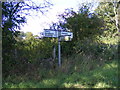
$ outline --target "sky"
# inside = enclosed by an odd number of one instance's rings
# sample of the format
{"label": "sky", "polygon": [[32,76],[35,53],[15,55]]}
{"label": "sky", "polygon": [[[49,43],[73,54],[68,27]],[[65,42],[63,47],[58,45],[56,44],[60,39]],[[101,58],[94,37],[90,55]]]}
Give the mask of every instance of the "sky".
{"label": "sky", "polygon": [[[49,29],[49,27],[53,22],[57,22],[58,20],[58,16],[56,16],[63,13],[65,9],[69,8],[73,8],[74,11],[77,11],[80,3],[86,2],[90,1],[89,2],[93,1],[91,0],[86,1],[88,0],[51,0],[51,1],[53,5],[52,7],[51,5],[51,9],[47,10],[49,11],[47,12],[43,15],[39,12],[39,14],[37,11],[37,16],[33,15],[32,17],[27,17],[27,22],[22,28],[21,26],[21,31],[27,32],[31,32],[35,35],[39,35],[40,33],[41,32],[45,29]],[[98,6],[97,5],[97,2],[96,5],[94,7]]]}

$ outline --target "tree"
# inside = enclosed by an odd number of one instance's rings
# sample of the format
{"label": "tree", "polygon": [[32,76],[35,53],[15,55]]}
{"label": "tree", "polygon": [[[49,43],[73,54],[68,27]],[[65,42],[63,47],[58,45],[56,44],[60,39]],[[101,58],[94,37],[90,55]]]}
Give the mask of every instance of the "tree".
{"label": "tree", "polygon": [[116,26],[117,30],[120,31],[120,0],[119,2],[115,1],[114,3],[113,1],[114,12],[115,16]]}
{"label": "tree", "polygon": [[73,10],[68,9],[68,10],[63,13],[65,14],[60,15],[64,21],[65,22],[60,22],[60,25],[65,28],[66,28],[71,31],[72,31],[74,36],[73,35],[73,40],[75,41],[80,40],[84,40],[82,39],[86,38],[90,37],[91,38],[97,35],[98,33],[99,35],[102,31],[99,30],[100,26],[101,28],[103,24],[102,25],[102,20],[100,18],[99,19],[95,13],[91,13],[90,10],[91,6],[90,8],[90,4],[87,5],[83,4],[82,7],[81,6],[78,12],[74,12]]}
{"label": "tree", "polygon": [[43,2],[45,3],[40,3],[39,5],[34,3],[34,2],[28,0],[26,3],[26,1],[24,2],[2,2],[2,26],[1,24],[2,28],[2,41],[3,39],[2,45],[3,65],[4,73],[10,71],[8,70],[12,68],[8,68],[6,67],[11,67],[11,65],[15,64],[16,60],[15,62],[14,58],[15,60],[14,56],[14,52],[16,45],[17,42],[15,38],[16,37],[19,35],[19,31],[18,31],[22,25],[24,25],[25,22],[26,24],[26,15],[30,15],[31,14],[27,11],[33,10],[34,11],[41,11],[39,12],[44,13],[44,11],[52,5],[52,4],[46,1]]}
{"label": "tree", "polygon": [[104,27],[100,28],[104,30],[104,32],[102,36],[106,37],[107,38],[116,38],[118,36],[118,32],[119,28],[118,30],[119,26],[118,28],[119,25],[117,25],[118,21],[116,19],[115,8],[112,2],[105,3],[101,2],[103,3],[100,3],[97,9],[95,10],[98,15],[99,18],[103,19],[104,23]]}
{"label": "tree", "polygon": [[54,28],[58,28],[58,30],[62,30],[69,31],[73,32],[73,38],[71,42],[63,43],[65,42],[60,43],[62,44],[62,52],[63,50],[62,54],[65,56],[69,56],[73,54],[75,50],[76,46],[76,44],[78,41],[82,41],[86,39],[86,38],[89,39],[93,40],[96,39],[97,35],[99,35],[104,31],[100,29],[103,25],[104,24],[102,19],[98,18],[98,17],[95,12],[91,13],[93,12],[90,12],[91,8],[91,4],[81,4],[83,5],[79,8],[78,12],[76,12],[71,9],[66,9],[64,13],[60,15],[59,16],[59,22],[55,24],[54,23],[52,27]]}
{"label": "tree", "polygon": [[[118,0],[112,0],[109,2],[107,2],[110,3],[110,7],[111,5],[114,13],[114,18],[117,30],[120,31],[120,23],[119,25],[120,21],[120,1]],[[106,1],[104,0],[98,0],[101,2],[105,4]],[[105,1],[105,2],[104,3],[104,1]],[[112,15],[112,17],[113,17],[113,16]],[[106,3],[106,4],[107,4],[107,3]]]}

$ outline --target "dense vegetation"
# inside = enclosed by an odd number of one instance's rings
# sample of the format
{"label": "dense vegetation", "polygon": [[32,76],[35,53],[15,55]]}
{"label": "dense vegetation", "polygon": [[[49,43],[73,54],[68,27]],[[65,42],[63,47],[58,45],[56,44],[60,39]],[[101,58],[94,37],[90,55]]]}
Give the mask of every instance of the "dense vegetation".
{"label": "dense vegetation", "polygon": [[58,68],[58,64],[57,57],[53,60],[53,47],[56,46],[56,55],[58,54],[57,47],[57,39],[53,38],[42,38],[35,36],[30,32],[25,33],[16,31],[16,28],[19,29],[21,24],[25,24],[25,18],[19,15],[20,6],[27,5],[24,3],[2,3],[3,16],[2,29],[3,37],[2,35],[3,43],[3,52],[2,50],[3,56],[3,88],[62,88],[60,87],[67,88],[115,88],[119,87],[118,82],[118,44],[119,46],[118,37],[119,35],[118,30],[119,26],[116,26],[116,21],[114,18],[115,16],[112,3],[100,3],[94,13],[90,12],[92,5],[90,4],[83,4],[79,9],[77,13],[71,9],[67,9],[63,14],[59,15],[60,21],[50,26],[50,28],[56,28],[60,30],[70,30],[74,36],[72,41],[65,42],[61,42],[62,62],[62,66]]}

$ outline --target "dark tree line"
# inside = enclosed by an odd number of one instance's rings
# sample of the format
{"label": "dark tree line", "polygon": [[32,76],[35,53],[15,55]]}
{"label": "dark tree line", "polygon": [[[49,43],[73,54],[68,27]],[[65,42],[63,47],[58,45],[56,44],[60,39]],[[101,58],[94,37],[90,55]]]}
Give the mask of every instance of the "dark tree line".
{"label": "dark tree line", "polygon": [[[3,51],[2,49],[3,57],[3,74],[9,74],[8,72],[13,70],[17,68],[15,67],[21,67],[20,71],[28,65],[34,64],[34,66],[38,65],[43,61],[52,57],[52,48],[55,44],[57,48],[57,39],[50,38],[46,38],[40,39],[39,37],[37,38],[31,33],[24,33],[19,31],[20,27],[26,23],[27,21],[25,16],[30,14],[29,12],[24,14],[24,11],[28,11],[32,10],[39,11],[43,13],[45,12],[46,8],[49,8],[51,4],[48,2],[43,3],[43,6],[40,5],[36,6],[35,3],[29,5],[29,3],[23,2],[15,2],[17,3],[9,2],[5,2],[3,3],[2,4],[2,38],[3,42],[2,45]],[[103,44],[103,43],[100,38],[109,38],[109,36],[115,40],[116,38],[117,30],[115,24],[115,20],[111,20],[110,16],[109,18],[109,14],[114,17],[113,5],[112,7],[110,3],[101,3],[94,12],[90,12],[91,8],[91,4],[84,4],[80,7],[78,11],[76,12],[71,9],[66,9],[64,13],[60,15],[59,16],[60,21],[55,23],[49,27],[52,29],[57,29],[65,31],[69,31],[73,32],[73,37],[72,41],[65,43],[67,42],[61,42],[61,47],[62,57],[69,57],[71,56],[79,53],[92,54],[97,58],[98,54],[99,55],[103,56],[106,51],[107,55],[103,57],[105,57],[108,59],[113,57],[114,56],[109,56],[113,54],[115,50],[116,49],[109,49],[108,45]],[[105,15],[106,9],[108,14],[108,15]],[[56,48],[56,56],[58,52]],[[105,5],[109,6],[110,7],[105,7]],[[25,39],[22,38],[25,37]]]}
{"label": "dark tree line", "polygon": [[29,11],[35,11],[40,12],[44,14],[45,10],[47,11],[52,4],[50,2],[46,1],[43,2],[39,4],[35,4],[34,2],[27,0],[29,1],[19,2],[2,2],[2,51],[3,63],[2,61],[3,65],[3,74],[11,69],[11,68],[8,67],[15,64],[14,55],[15,50],[17,41],[16,41],[15,37],[17,37],[19,35],[20,31],[19,31],[21,26],[22,26],[27,22],[26,17],[28,15],[30,15]]}

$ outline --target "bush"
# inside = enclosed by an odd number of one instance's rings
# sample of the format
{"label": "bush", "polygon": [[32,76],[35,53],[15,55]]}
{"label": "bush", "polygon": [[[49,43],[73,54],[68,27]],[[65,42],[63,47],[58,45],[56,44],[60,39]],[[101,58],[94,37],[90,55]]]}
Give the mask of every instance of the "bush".
{"label": "bush", "polygon": [[101,57],[107,60],[111,60],[116,58],[117,56],[117,50],[118,46],[116,45],[107,44],[95,42],[93,42],[89,40],[84,40],[86,41],[81,41],[76,43],[76,48],[75,49],[76,53],[80,53],[83,52],[88,55],[88,54],[92,54],[93,55],[97,58],[97,57]]}

